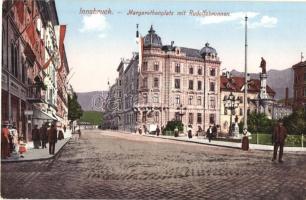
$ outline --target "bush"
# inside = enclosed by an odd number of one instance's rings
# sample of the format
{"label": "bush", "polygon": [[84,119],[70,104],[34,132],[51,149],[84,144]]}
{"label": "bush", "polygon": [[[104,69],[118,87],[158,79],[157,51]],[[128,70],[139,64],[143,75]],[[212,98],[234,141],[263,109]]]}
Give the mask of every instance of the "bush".
{"label": "bush", "polygon": [[183,131],[184,129],[183,123],[181,121],[171,120],[173,121],[168,121],[166,126],[164,130],[167,131],[175,131],[173,130],[177,127],[179,131]]}
{"label": "bush", "polygon": [[306,134],[306,116],[305,112],[301,109],[294,112],[290,115],[286,117],[283,119],[284,123],[284,125],[286,128],[288,132],[288,134]]}

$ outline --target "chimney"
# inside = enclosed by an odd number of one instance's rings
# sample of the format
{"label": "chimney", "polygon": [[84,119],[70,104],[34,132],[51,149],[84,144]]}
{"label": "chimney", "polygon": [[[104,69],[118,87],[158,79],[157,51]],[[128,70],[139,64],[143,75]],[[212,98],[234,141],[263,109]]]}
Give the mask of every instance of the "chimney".
{"label": "chimney", "polygon": [[288,87],[286,87],[285,92],[285,105],[288,106],[288,94],[289,92]]}

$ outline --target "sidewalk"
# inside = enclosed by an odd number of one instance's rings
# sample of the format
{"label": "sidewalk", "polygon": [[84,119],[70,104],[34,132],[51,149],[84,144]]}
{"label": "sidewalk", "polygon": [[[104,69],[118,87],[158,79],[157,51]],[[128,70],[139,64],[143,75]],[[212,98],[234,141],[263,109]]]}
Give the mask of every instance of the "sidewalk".
{"label": "sidewalk", "polygon": [[[160,136],[145,134],[147,135],[143,135],[147,137],[152,137],[165,139],[178,141],[195,143],[208,145],[222,147],[233,148],[237,149],[241,149],[241,143],[230,142],[220,141],[216,141],[212,140],[210,143],[207,138],[202,138],[204,137],[199,138],[196,136],[192,136],[194,137],[190,139],[186,136],[175,137],[173,136],[166,136],[160,135]],[[249,147],[253,150],[258,150],[273,151],[273,146],[256,144],[250,144]],[[298,147],[286,147],[285,145],[284,150],[284,151],[301,152],[306,152],[306,148]]]}
{"label": "sidewalk", "polygon": [[70,130],[67,130],[65,134],[64,132],[64,139],[62,140],[58,140],[55,147],[55,153],[54,155],[50,155],[49,152],[49,147],[47,143],[47,148],[43,149],[34,149],[33,146],[33,142],[28,142],[26,146],[27,148],[27,152],[23,153],[24,158],[20,157],[20,154],[11,154],[11,157],[10,157],[6,159],[1,159],[1,163],[14,162],[35,161],[44,160],[50,159],[56,156],[57,154],[65,145],[70,139],[72,135]]}

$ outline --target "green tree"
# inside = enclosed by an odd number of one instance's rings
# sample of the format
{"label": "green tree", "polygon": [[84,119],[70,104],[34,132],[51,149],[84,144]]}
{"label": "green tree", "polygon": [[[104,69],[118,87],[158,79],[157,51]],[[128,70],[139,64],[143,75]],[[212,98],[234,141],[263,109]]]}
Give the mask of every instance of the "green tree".
{"label": "green tree", "polygon": [[177,127],[179,131],[183,131],[184,129],[183,123],[181,121],[171,120],[173,121],[168,121],[166,127],[165,126],[165,131],[175,131],[173,130]]}
{"label": "green tree", "polygon": [[76,120],[81,118],[83,114],[83,111],[79,103],[78,102],[77,98],[78,98],[75,92],[71,92],[73,93],[70,95],[68,95],[68,119],[72,121]]}
{"label": "green tree", "polygon": [[283,119],[284,123],[284,126],[287,128],[288,134],[306,134],[306,114],[304,110],[302,109],[298,109],[300,110],[295,111],[290,115],[286,117]]}
{"label": "green tree", "polygon": [[[253,112],[248,115],[248,120],[247,118],[248,124],[248,130],[252,133],[259,133],[257,132],[264,133],[272,133],[274,125],[275,125],[275,121],[268,118],[264,113],[259,113]],[[242,120],[239,124],[240,131],[242,131],[243,125],[244,125]]]}

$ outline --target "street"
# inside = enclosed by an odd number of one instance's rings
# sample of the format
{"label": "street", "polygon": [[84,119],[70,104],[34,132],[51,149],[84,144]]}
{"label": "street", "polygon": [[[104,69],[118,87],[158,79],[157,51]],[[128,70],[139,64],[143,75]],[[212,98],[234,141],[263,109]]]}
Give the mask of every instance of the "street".
{"label": "street", "polygon": [[1,169],[1,197],[6,198],[72,198],[127,199],[163,199],[255,199],[306,199],[306,153],[284,153],[284,164],[271,163],[272,151],[253,151],[245,152],[240,150],[173,141],[163,139],[146,137],[137,135],[96,130],[82,131],[82,138],[78,140],[71,139],[57,156],[53,160],[16,163],[3,163]]}

